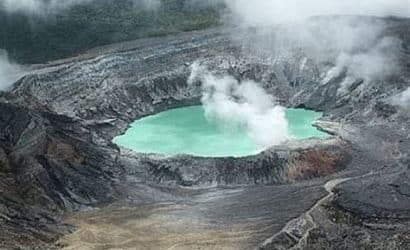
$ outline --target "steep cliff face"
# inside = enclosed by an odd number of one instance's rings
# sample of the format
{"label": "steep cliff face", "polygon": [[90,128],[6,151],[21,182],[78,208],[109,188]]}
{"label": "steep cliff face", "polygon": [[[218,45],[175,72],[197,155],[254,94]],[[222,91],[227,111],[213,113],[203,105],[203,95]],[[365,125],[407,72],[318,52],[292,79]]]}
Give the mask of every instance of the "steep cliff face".
{"label": "steep cliff face", "polygon": [[69,227],[56,227],[57,220],[54,216],[64,211],[73,211],[85,208],[97,202],[105,202],[113,198],[112,179],[114,175],[111,171],[115,170],[115,156],[112,149],[94,146],[90,139],[83,135],[79,136],[77,123],[69,118],[2,103],[0,107],[1,119],[0,123],[1,131],[1,179],[0,212],[2,223],[0,240],[5,247],[26,247],[31,244],[47,247],[43,244],[53,243],[58,235],[67,230]]}
{"label": "steep cliff face", "polygon": [[[269,200],[269,191],[262,184],[282,184],[283,192],[300,186],[296,183],[310,180],[318,196],[323,195],[319,190],[326,180],[320,178],[337,173],[351,177],[364,176],[344,182],[338,188],[328,211],[336,213],[353,213],[353,218],[382,218],[390,224],[390,219],[408,220],[409,189],[408,182],[410,137],[410,124],[408,114],[390,104],[390,98],[405,90],[410,84],[410,39],[404,35],[410,28],[409,20],[388,20],[390,31],[401,37],[405,46],[400,57],[402,67],[396,75],[383,81],[366,83],[361,79],[354,79],[352,86],[341,94],[339,90],[346,77],[343,72],[331,78],[325,78],[330,66],[318,63],[300,53],[284,60],[269,62],[252,56],[230,42],[223,30],[198,31],[164,38],[149,39],[108,46],[90,51],[78,57],[32,67],[32,72],[16,82],[11,91],[0,95],[0,209],[1,231],[0,244],[6,247],[38,245],[51,247],[57,237],[69,229],[60,225],[59,215],[117,201],[130,200],[135,203],[197,199],[192,188],[199,189],[206,193],[209,188],[238,188],[251,198],[254,187],[260,188],[266,207],[256,203],[245,205],[255,209],[262,209],[265,220],[275,222],[277,215],[267,212],[275,197]],[[200,93],[187,85],[191,64],[198,60],[213,72],[230,74],[239,79],[251,79],[260,83],[285,106],[309,108],[324,111],[326,122],[318,123],[319,127],[336,135],[328,140],[309,140],[284,144],[252,157],[211,159],[182,156],[164,158],[157,156],[141,155],[119,148],[111,143],[113,137],[124,132],[132,120],[170,108],[199,103]],[[303,237],[292,237],[293,244],[307,247],[311,244],[326,246],[332,242],[331,236],[320,234],[330,223],[319,216],[313,219],[314,230],[307,230]],[[300,200],[300,207],[290,207],[290,214],[308,210],[319,197],[312,195]],[[367,232],[361,219],[330,228],[330,235],[341,228],[345,230],[356,227]],[[276,233],[277,225],[257,236],[258,241]],[[321,242],[306,241],[315,232],[321,237]],[[213,214],[215,220],[224,218],[225,213],[222,209]],[[223,202],[236,203],[240,210],[241,200],[229,200]],[[408,237],[403,230],[397,230],[398,237]],[[253,248],[260,243],[254,239],[248,242]],[[288,204],[299,202],[290,196]],[[371,171],[380,177],[365,174]],[[402,228],[407,226],[398,220]],[[377,192],[377,203],[373,198]]]}

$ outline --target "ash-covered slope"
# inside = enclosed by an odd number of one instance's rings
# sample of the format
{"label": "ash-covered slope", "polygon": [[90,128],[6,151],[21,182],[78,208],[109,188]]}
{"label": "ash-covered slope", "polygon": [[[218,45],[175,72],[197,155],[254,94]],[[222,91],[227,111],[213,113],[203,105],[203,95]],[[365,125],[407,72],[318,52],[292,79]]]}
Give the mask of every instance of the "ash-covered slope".
{"label": "ash-covered slope", "polygon": [[[224,226],[230,228],[241,222],[248,235],[237,240],[235,247],[247,249],[259,246],[268,249],[289,248],[295,246],[302,248],[347,248],[374,247],[381,243],[405,250],[409,237],[409,171],[410,125],[408,112],[391,104],[391,98],[410,86],[410,21],[406,19],[385,19],[387,32],[402,39],[404,45],[400,58],[402,67],[398,73],[386,80],[368,83],[358,78],[344,94],[337,91],[346,77],[343,73],[325,80],[329,65],[317,63],[300,52],[284,60],[271,61],[250,55],[240,47],[235,46],[223,30],[197,31],[169,37],[141,40],[95,49],[78,57],[33,67],[33,71],[18,81],[11,91],[0,96],[0,153],[1,157],[0,182],[0,244],[6,248],[39,246],[43,248],[53,247],[56,239],[67,232],[68,227],[61,224],[60,215],[114,202],[125,203],[131,208],[144,203],[183,203],[188,228],[201,215],[214,222],[211,228],[221,230]],[[293,142],[270,149],[257,156],[244,158],[209,159],[180,156],[165,159],[158,156],[139,155],[119,148],[110,142],[114,136],[125,131],[129,123],[137,118],[173,107],[199,103],[200,93],[186,84],[191,64],[198,60],[212,71],[231,74],[239,79],[251,79],[261,83],[266,90],[287,106],[308,108],[324,111],[324,121],[316,125],[336,135],[325,141],[312,140]],[[327,180],[348,177],[336,187],[337,193],[327,190],[330,195],[316,206],[311,207],[328,193],[323,187]],[[300,216],[299,223],[291,223],[281,231],[287,221]],[[103,210],[99,217],[110,217],[109,210]],[[214,244],[227,244],[221,240]]]}

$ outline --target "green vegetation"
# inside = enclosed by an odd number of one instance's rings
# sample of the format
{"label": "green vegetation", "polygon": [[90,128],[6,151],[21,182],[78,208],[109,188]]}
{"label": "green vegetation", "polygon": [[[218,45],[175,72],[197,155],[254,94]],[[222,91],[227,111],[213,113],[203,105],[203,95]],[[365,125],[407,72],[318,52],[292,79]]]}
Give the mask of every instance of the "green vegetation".
{"label": "green vegetation", "polygon": [[73,56],[93,47],[140,38],[166,35],[180,32],[207,28],[218,25],[219,19],[218,7],[187,8],[184,2],[190,0],[165,0],[159,9],[153,10],[138,8],[129,0],[101,0],[88,4],[78,5],[66,10],[47,17],[33,15],[29,16],[23,13],[0,13],[0,47],[7,50],[11,58],[21,63],[39,63],[65,57]]}

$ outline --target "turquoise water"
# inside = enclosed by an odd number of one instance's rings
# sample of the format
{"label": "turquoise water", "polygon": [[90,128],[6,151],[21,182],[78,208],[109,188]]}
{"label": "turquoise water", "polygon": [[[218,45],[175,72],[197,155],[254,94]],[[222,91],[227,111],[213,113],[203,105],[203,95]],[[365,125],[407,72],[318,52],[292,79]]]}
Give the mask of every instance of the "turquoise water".
{"label": "turquoise water", "polygon": [[[202,106],[192,106],[188,107],[173,109],[140,119],[134,122],[124,135],[119,136],[114,139],[114,143],[123,147],[128,148],[140,153],[152,153],[169,155],[182,154],[187,154],[199,156],[210,156],[214,157],[233,156],[243,156],[255,154],[264,149],[255,144],[245,131],[240,128],[228,131],[224,130],[214,122],[209,122],[205,117],[205,112]],[[322,113],[301,109],[286,109],[286,118],[288,121],[291,136],[300,139],[312,137],[325,137],[328,135],[311,126],[311,123],[321,117]]]}

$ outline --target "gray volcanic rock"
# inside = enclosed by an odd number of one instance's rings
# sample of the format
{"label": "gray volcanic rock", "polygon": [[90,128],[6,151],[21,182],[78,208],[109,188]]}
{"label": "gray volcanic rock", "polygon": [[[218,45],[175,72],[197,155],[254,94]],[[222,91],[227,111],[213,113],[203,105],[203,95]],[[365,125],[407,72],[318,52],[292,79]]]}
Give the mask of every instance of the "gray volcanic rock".
{"label": "gray volcanic rock", "polygon": [[347,182],[338,188],[338,193],[339,197],[337,201],[340,206],[345,209],[361,218],[398,219],[409,220],[410,216],[410,212],[409,210],[410,204],[409,193],[410,195],[409,176],[409,169],[402,171],[398,171],[390,174],[380,173],[352,182]]}
{"label": "gray volcanic rock", "polygon": [[76,123],[69,118],[51,114],[43,113],[12,105],[0,103],[0,128],[1,151],[2,158],[0,172],[0,213],[1,227],[0,242],[4,247],[11,248],[22,246],[26,244],[41,245],[53,243],[58,235],[67,230],[66,226],[58,228],[56,213],[81,209],[99,202],[109,201],[113,192],[110,182],[112,178],[111,170],[115,162],[112,156],[112,149],[94,146],[83,137],[79,140]]}
{"label": "gray volcanic rock", "polygon": [[[232,43],[221,29],[191,32],[174,36],[141,40],[99,48],[80,56],[34,67],[32,72],[15,83],[11,91],[0,95],[0,246],[7,248],[57,247],[54,242],[71,228],[63,224],[60,215],[70,216],[74,212],[100,207],[102,212],[96,214],[96,219],[114,216],[119,213],[106,208],[106,204],[118,204],[134,208],[142,204],[173,204],[168,212],[153,210],[169,220],[189,215],[192,221],[185,221],[187,229],[197,220],[211,222],[200,229],[223,230],[237,225],[236,220],[241,221],[242,232],[251,232],[249,236],[241,238],[240,248],[283,249],[293,247],[310,249],[325,248],[333,249],[371,247],[380,242],[393,249],[406,249],[404,242],[408,239],[409,199],[409,116],[390,104],[390,99],[410,86],[409,19],[386,19],[386,34],[399,36],[405,45],[400,55],[402,68],[396,75],[383,81],[369,83],[365,88],[359,88],[364,82],[357,78],[344,95],[337,94],[346,75],[342,73],[326,82],[324,77],[330,66],[318,63],[299,52],[287,60],[272,61],[250,56],[246,51]],[[325,140],[311,139],[271,148],[255,156],[240,158],[220,158],[214,159],[185,156],[166,157],[139,154],[119,148],[111,142],[115,136],[124,132],[132,120],[167,109],[199,103],[200,92],[186,84],[192,62],[199,61],[212,71],[218,73],[228,73],[239,79],[250,79],[261,83],[266,90],[285,106],[308,108],[323,111],[325,115],[316,125],[325,131],[330,131],[334,136]],[[347,177],[336,187],[323,186],[329,179]],[[183,203],[182,213],[177,207]]]}
{"label": "gray volcanic rock", "polygon": [[141,178],[144,180],[159,184],[168,184],[186,186],[226,186],[291,183],[297,180],[303,180],[323,177],[344,169],[349,163],[351,159],[348,147],[344,142],[338,139],[331,138],[325,141],[317,139],[306,140],[293,144],[289,143],[281,146],[273,147],[257,155],[238,158],[231,157],[215,158],[181,156],[169,157],[160,157],[145,155],[135,155],[135,153],[125,151],[122,157],[124,169],[127,169],[128,174],[133,174],[134,168],[129,166],[138,166],[139,170],[144,169],[147,174]]}

